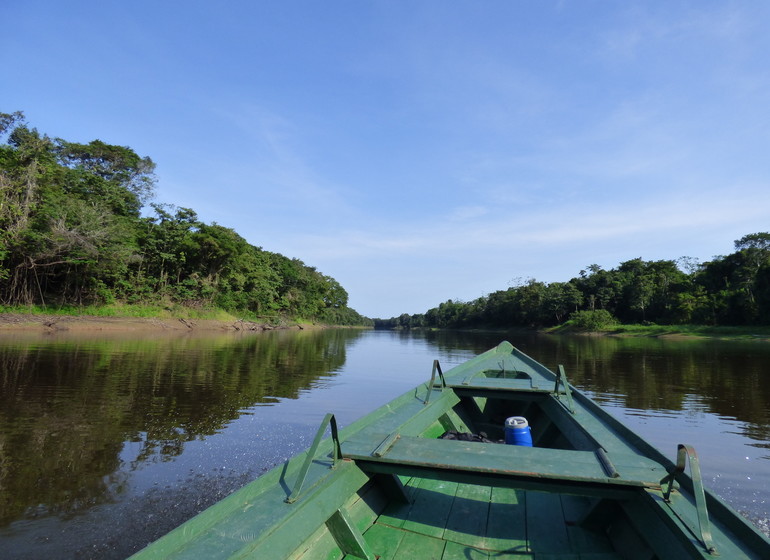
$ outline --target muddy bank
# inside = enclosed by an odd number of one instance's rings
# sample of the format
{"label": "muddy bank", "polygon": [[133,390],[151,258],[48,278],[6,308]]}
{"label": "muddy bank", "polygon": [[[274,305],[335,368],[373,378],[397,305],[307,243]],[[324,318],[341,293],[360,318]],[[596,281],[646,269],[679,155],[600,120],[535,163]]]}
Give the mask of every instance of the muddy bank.
{"label": "muddy bank", "polygon": [[0,313],[0,334],[11,332],[43,332],[47,333],[68,332],[186,332],[194,331],[205,332],[259,332],[280,329],[304,329],[310,326],[294,324],[278,326],[241,320],[228,321],[205,319],[161,318],[110,317]]}

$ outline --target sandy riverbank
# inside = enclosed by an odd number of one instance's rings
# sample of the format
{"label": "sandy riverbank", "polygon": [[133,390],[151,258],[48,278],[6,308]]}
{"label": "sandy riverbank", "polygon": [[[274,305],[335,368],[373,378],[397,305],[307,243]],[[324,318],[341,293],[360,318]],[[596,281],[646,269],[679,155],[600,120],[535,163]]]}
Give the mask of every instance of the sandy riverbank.
{"label": "sandy riverbank", "polygon": [[304,325],[276,326],[240,320],[225,321],[206,319],[162,318],[109,317],[89,316],[51,315],[0,313],[0,332],[46,332],[50,333],[63,331],[76,332],[166,332],[181,331],[236,332],[258,332],[277,329],[301,329],[308,327]]}

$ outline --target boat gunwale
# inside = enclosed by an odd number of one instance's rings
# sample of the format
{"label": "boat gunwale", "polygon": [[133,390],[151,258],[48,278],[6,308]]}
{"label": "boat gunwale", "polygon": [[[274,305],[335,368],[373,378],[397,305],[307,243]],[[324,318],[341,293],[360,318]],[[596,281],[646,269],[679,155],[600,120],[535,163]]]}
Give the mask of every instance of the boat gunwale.
{"label": "boat gunwale", "polygon": [[[568,494],[564,488],[557,489],[560,480],[557,476],[550,480],[535,476],[526,477],[508,473],[442,470],[426,465],[404,465],[386,459],[361,456],[346,457],[345,443],[360,439],[377,445],[401,428],[405,437],[418,437],[431,421],[436,422],[442,413],[456,404],[459,392],[478,390],[543,397],[563,405],[565,417],[571,416],[576,426],[587,432],[601,446],[603,437],[594,437],[584,421],[601,423],[632,450],[669,472],[675,469],[675,463],[581,391],[569,384],[576,411],[570,412],[560,397],[556,374],[506,341],[447,371],[438,385],[425,381],[339,430],[344,466],[370,477],[354,494],[380,474],[415,476],[462,482],[478,479],[473,483]],[[179,538],[182,543],[173,550],[180,552],[190,543],[184,540],[192,533],[199,536],[238,511],[245,503],[258,504],[261,496],[288,494],[291,482],[312,450],[307,449],[290,458],[245,486],[136,553],[137,558],[157,557],[167,550],[164,546]],[[458,383],[468,372],[479,371],[485,363],[501,356],[511,356],[524,364],[545,382],[554,384],[554,390],[544,390],[533,380],[532,387],[500,387],[488,382],[473,385]],[[735,536],[754,554],[770,551],[770,540],[746,519],[738,514],[718,496],[705,488],[706,501],[714,526],[720,533]],[[327,480],[333,471],[328,460],[333,446],[332,438],[328,437],[321,441],[312,458],[313,474],[299,504],[278,506],[283,511],[290,511],[284,516],[276,515],[276,522],[254,542],[263,543],[299,511],[328,490]],[[575,487],[589,493],[617,501],[634,500],[645,494],[663,510],[656,513],[664,518],[672,516],[673,506],[670,511],[660,502],[661,489],[656,485],[637,485],[628,480],[614,482],[609,476],[606,481],[586,480],[574,481]],[[689,503],[693,490],[692,478],[685,472],[677,472],[675,479],[681,486],[674,496],[681,506],[691,509]],[[245,547],[238,552],[239,556],[262,545],[244,543]],[[307,535],[317,532],[317,528],[312,528]],[[403,421],[404,413],[413,412]]]}

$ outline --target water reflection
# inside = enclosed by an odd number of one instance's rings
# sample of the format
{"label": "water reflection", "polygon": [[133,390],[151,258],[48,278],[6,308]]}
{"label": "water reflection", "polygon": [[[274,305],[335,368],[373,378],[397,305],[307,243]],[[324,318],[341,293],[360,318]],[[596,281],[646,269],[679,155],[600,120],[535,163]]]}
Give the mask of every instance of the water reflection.
{"label": "water reflection", "polygon": [[[321,377],[332,375],[345,363],[347,343],[362,333],[355,330],[280,332],[264,336],[223,336],[204,340],[188,337],[123,340],[65,339],[33,344],[21,340],[0,345],[0,438],[2,485],[0,489],[0,525],[24,515],[38,516],[47,513],[71,514],[112,500],[124,490],[125,471],[135,469],[145,463],[171,460],[183,453],[186,443],[221,431],[245,409],[259,403],[272,403],[283,398],[296,399],[300,390],[310,387]],[[129,441],[135,443],[136,453],[121,470],[121,453]]]}
{"label": "water reflection", "polygon": [[619,405],[631,410],[664,412],[668,411],[696,413],[703,412],[743,423],[743,434],[764,447],[770,439],[770,373],[767,368],[770,358],[770,348],[763,343],[698,340],[635,339],[611,338],[559,337],[552,341],[554,358],[563,361],[573,383],[590,390],[598,401]]}

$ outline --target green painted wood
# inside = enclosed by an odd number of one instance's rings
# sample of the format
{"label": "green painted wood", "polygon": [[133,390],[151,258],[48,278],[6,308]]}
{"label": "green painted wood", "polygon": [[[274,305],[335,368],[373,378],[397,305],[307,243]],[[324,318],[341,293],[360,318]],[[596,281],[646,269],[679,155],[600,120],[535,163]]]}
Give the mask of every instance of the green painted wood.
{"label": "green painted wood", "polygon": [[444,390],[433,400],[429,404],[415,410],[416,406],[413,403],[409,411],[405,411],[407,414],[401,414],[401,422],[398,431],[402,434],[408,436],[414,436],[422,434],[428,428],[436,422],[441,415],[449,410],[459,402],[459,398],[452,390]]}
{"label": "green painted wood", "polygon": [[[285,508],[280,505],[289,494],[289,486],[294,480],[304,459],[304,454],[300,454],[283,467],[274,469],[247,486],[237,491],[134,555],[133,559],[163,559],[176,556],[181,558],[199,546],[203,549],[212,538],[207,533],[218,533],[224,535],[223,539],[233,541],[228,543],[214,543],[209,553],[211,558],[225,558],[254,538],[260,527],[267,527],[281,520],[291,506],[284,504]],[[347,475],[347,469],[331,470],[328,463],[318,462],[312,465],[308,473],[307,486],[315,486],[322,480]],[[322,444],[320,452],[328,453],[331,447]],[[254,507],[260,502],[263,507]],[[270,504],[270,508],[263,505]]]}
{"label": "green painted wood", "polygon": [[582,481],[548,478],[540,478],[528,476],[522,477],[506,474],[482,473],[472,471],[433,469],[429,467],[421,467],[388,463],[373,463],[357,462],[368,474],[383,473],[396,474],[400,477],[406,475],[417,478],[425,478],[448,481],[466,484],[489,485],[527,490],[557,493],[565,493],[618,500],[627,497],[631,498],[637,495],[641,490],[636,486],[610,486]]}
{"label": "green painted wood", "polygon": [[[291,552],[292,548],[283,542],[298,544],[317,527],[321,525],[338,509],[348,504],[351,499],[355,499],[357,490],[365,485],[369,478],[359,471],[354,464],[345,463],[338,466],[330,477],[324,480],[324,484],[307,487],[299,501],[293,504],[288,504],[277,521],[274,516],[264,516],[260,523],[235,522],[231,519],[223,526],[235,530],[233,536],[242,540],[239,554],[261,550],[270,551],[274,558],[282,558],[281,554],[285,555]],[[278,504],[272,504],[273,508],[261,508],[256,505],[251,509],[279,510]],[[250,544],[243,535],[256,533]],[[215,534],[219,535],[221,530],[217,528]],[[261,558],[268,558],[267,553]]]}
{"label": "green painted wood", "polygon": [[321,560],[343,560],[344,557],[341,551],[337,548],[329,551],[322,555],[318,554],[314,551],[308,555],[301,558],[301,560],[307,560],[310,558]]}
{"label": "green painted wood", "polygon": [[[680,543],[667,539],[672,535],[668,535],[664,532],[652,543],[643,537],[647,532],[645,517],[629,519],[624,515],[607,526],[607,534],[613,544],[613,548],[619,552],[629,560],[668,560],[692,558],[682,547]],[[638,502],[634,502],[633,508],[625,511],[631,511],[639,507]],[[650,527],[653,531],[656,525],[651,524]],[[655,552],[654,548],[658,549],[659,555]]]}
{"label": "green painted wood", "polygon": [[[582,451],[489,444],[451,440],[440,440],[403,436],[394,442],[387,454],[381,457],[372,457],[373,439],[378,443],[387,436],[376,435],[372,439],[354,438],[346,441],[343,446],[343,456],[363,462],[380,462],[396,464],[403,466],[422,466],[434,469],[456,470],[544,479],[572,480],[615,485],[642,486],[646,484],[656,485],[662,476],[662,469],[626,467],[627,475],[619,478],[609,477],[593,451]],[[626,478],[631,473],[634,478]]]}
{"label": "green painted wood", "polygon": [[[486,560],[490,558],[490,552],[483,550],[464,544],[448,541],[445,546],[442,557],[442,560]],[[500,557],[495,555],[491,557],[496,559]],[[518,560],[523,560],[520,556]]]}
{"label": "green painted wood", "polygon": [[[445,432],[447,431],[454,430],[464,432],[468,432],[472,431],[469,427],[464,418],[460,416],[455,408],[453,408],[444,413],[439,419],[441,425]],[[456,406],[457,409],[462,410],[462,408]]]}
{"label": "green painted wood", "polygon": [[443,540],[416,533],[406,532],[396,552],[395,559],[441,560],[445,545]]}
{"label": "green painted wood", "polygon": [[571,545],[564,520],[561,498],[558,494],[535,492],[528,492],[526,499],[526,511],[527,535],[530,548],[538,557],[542,554],[569,554],[574,552]]}
{"label": "green painted wood", "polygon": [[345,555],[364,560],[376,560],[373,552],[361,533],[355,525],[345,509],[340,507],[325,523],[340,548]]}
{"label": "green painted wood", "polygon": [[458,485],[457,483],[438,480],[423,479],[418,482],[418,491],[414,494],[413,503],[407,519],[403,525],[404,530],[438,538],[443,537],[444,532]]}
{"label": "green painted wood", "polygon": [[[586,432],[599,441],[608,452],[612,460],[615,461],[614,453],[628,453],[642,457],[647,454],[655,461],[662,460],[666,469],[671,465],[670,461],[642,439],[584,395],[573,388],[573,394],[579,422],[586,428]],[[501,360],[513,360],[517,369],[532,376],[535,385],[550,392],[556,379],[555,374],[542,365],[505,342],[473,359],[445,373],[448,386],[460,386],[463,379],[471,372],[495,367],[495,363]],[[478,387],[503,392],[513,389],[506,386],[495,387],[497,380],[491,379],[486,381],[484,387]]]}
{"label": "green painted wood", "polygon": [[439,420],[436,420],[421,433],[422,437],[430,438],[434,439],[439,438],[447,431]]}
{"label": "green painted wood", "polygon": [[332,459],[332,467],[335,466],[340,457],[340,451],[337,426],[336,420],[333,414],[327,413],[317,431],[316,435],[303,463],[299,471],[292,491],[285,501],[292,504],[298,500],[308,472],[311,463],[318,454],[318,450],[327,427],[331,428],[333,446]]}
{"label": "green painted wood", "polygon": [[[746,554],[750,554],[752,550],[761,550],[769,544],[767,536],[759,532],[749,520],[741,515],[734,515],[732,509],[718,496],[711,493],[706,494],[709,515],[713,523],[717,524],[719,531],[724,534],[726,538],[735,543],[742,543],[742,549],[748,551]],[[686,478],[681,484],[688,487]],[[770,557],[770,550],[765,556]]]}
{"label": "green painted wood", "polygon": [[399,438],[399,434],[397,431],[390,434],[372,451],[372,455],[376,457],[381,457],[385,455],[390,449],[395,442]]}
{"label": "green painted wood", "polygon": [[404,394],[378,409],[356,422],[340,430],[339,435],[343,442],[353,436],[368,437],[359,435],[369,432],[372,426],[376,426],[376,431],[382,434],[382,440],[388,435],[395,432],[405,435],[419,435],[436,423],[439,418],[457,404],[458,398],[453,391],[438,392],[427,405],[417,396],[425,386],[423,385],[414,390]]}
{"label": "green painted wood", "polygon": [[321,525],[312,536],[293,551],[285,560],[307,560],[310,558],[321,560],[338,560],[342,558],[343,554],[337,543],[325,525]]}
{"label": "green painted wood", "polygon": [[471,547],[482,548],[485,544],[485,535],[490,503],[492,487],[464,484],[460,484],[457,489],[447,522],[443,539]]}
{"label": "green painted wood", "polygon": [[501,391],[532,391],[540,393],[551,393],[553,386],[553,382],[547,382],[547,386],[532,387],[530,380],[506,378],[489,378],[482,376],[475,376],[469,380],[468,378],[460,380],[454,379],[448,383],[447,387],[452,388],[477,389],[497,389]]}
{"label": "green painted wood", "polygon": [[382,560],[395,560],[397,551],[404,537],[407,533],[400,529],[383,524],[377,523],[367,530],[364,536],[372,551]]}
{"label": "green painted wood", "polygon": [[[388,495],[392,482],[385,485],[381,484],[385,479],[376,476],[371,482],[366,485],[350,500],[346,502],[345,509],[350,520],[356,530],[361,533],[365,533],[377,519],[379,514],[385,509],[392,497]],[[321,539],[317,535],[311,538],[311,543],[303,545],[306,555],[302,557],[296,550],[290,559],[298,558],[333,558],[342,556],[342,552],[335,539],[331,535],[324,524],[322,531]]]}
{"label": "green painted wood", "polygon": [[525,491],[508,488],[492,488],[485,538],[485,544],[484,548],[501,553],[506,552],[513,554],[526,554],[529,550],[526,531],[526,495]]}
{"label": "green painted wood", "polygon": [[[693,558],[717,558],[706,553],[704,544],[700,539],[700,532],[698,528],[697,513],[695,509],[694,498],[677,493],[672,493],[670,503],[665,503],[661,495],[651,491],[646,493],[646,504],[655,504],[650,509],[655,513],[658,519],[662,518],[669,527],[676,530],[670,531],[672,535],[688,549]],[[742,540],[737,538],[720,522],[713,522],[712,527],[712,534],[720,558],[753,559],[765,559],[770,557],[752,550],[749,545]],[[632,513],[634,520],[645,519],[650,523],[657,522],[650,515],[641,510],[641,505],[633,504],[637,509]],[[658,522],[658,529],[661,533],[663,525]],[[657,543],[652,543],[658,551]],[[640,499],[639,504],[643,503]]]}
{"label": "green painted wood", "polygon": [[406,500],[399,499],[389,501],[376,522],[401,529],[411,510],[415,495],[417,491],[417,480],[407,479],[405,483],[402,478]]}
{"label": "green painted wood", "polygon": [[587,450],[593,451],[599,446],[594,437],[586,431],[584,427],[576,421],[576,418],[558,401],[552,398],[541,400],[540,406],[550,421],[564,436],[570,443],[574,449]]}
{"label": "green painted wood", "polygon": [[605,525],[594,528],[582,524],[588,514],[594,510],[594,500],[586,497],[566,495],[561,495],[562,509],[569,539],[574,550],[582,555],[590,553],[609,553],[613,552],[612,546],[609,540],[603,532]]}
{"label": "green painted wood", "polygon": [[387,497],[389,501],[399,502],[405,504],[410,503],[410,497],[402,481],[398,476],[391,474],[376,474],[373,478],[377,485]]}
{"label": "green painted wood", "polygon": [[532,560],[536,557],[534,554],[526,553],[518,553],[508,552],[502,551],[504,552],[489,552],[490,559],[499,560]]}
{"label": "green painted wood", "polygon": [[382,485],[379,484],[380,478],[375,477],[357,493],[357,497],[346,503],[345,507],[358,528],[363,532],[375,522],[379,515],[387,506],[391,499],[387,494]]}
{"label": "green painted wood", "polygon": [[304,496],[297,503],[269,502],[272,507],[257,507],[253,504],[244,511],[242,515],[229,517],[172,554],[167,558],[233,558],[258,557],[264,560],[287,558],[298,545],[307,540],[336,510],[345,505],[368,480],[368,476],[350,462],[342,462],[325,480],[324,485],[307,488]]}

